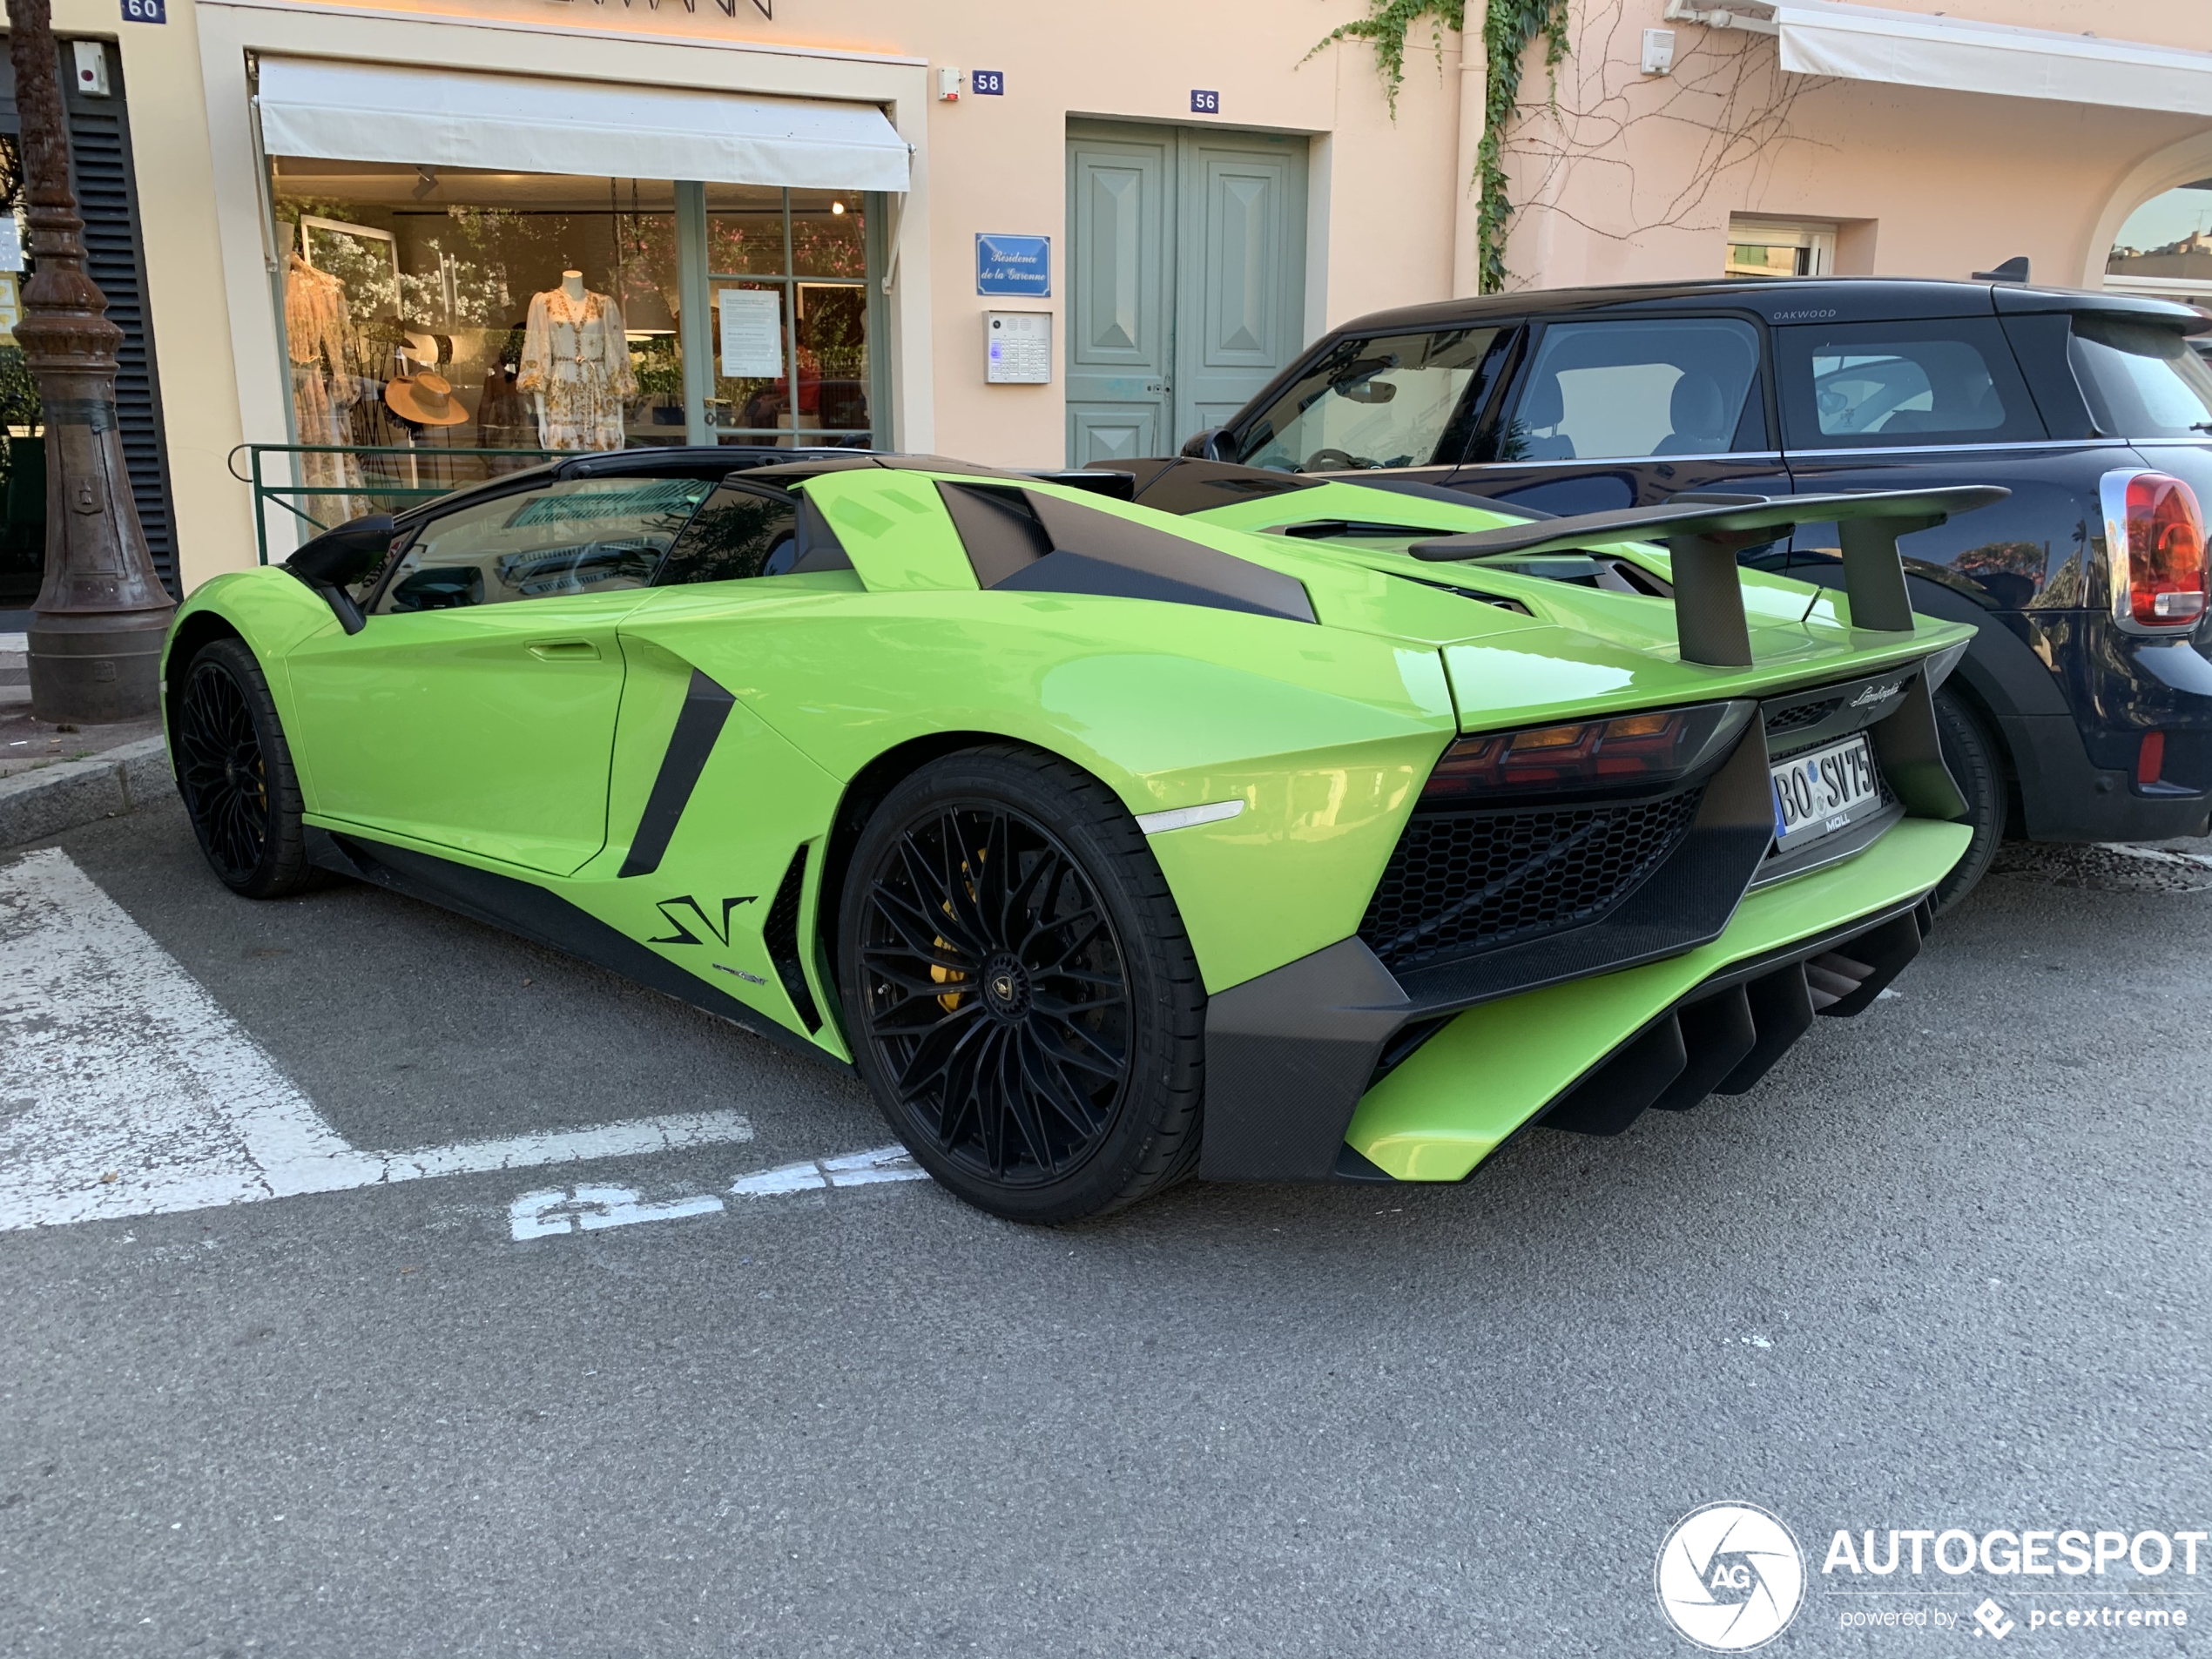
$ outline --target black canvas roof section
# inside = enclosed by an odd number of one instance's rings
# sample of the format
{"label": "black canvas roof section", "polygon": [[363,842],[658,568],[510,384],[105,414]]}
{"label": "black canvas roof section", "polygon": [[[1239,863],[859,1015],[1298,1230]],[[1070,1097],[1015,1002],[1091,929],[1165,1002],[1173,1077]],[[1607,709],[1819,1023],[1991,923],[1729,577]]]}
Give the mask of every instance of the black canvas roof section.
{"label": "black canvas roof section", "polygon": [[1679,646],[1683,661],[1717,666],[1750,666],[1753,663],[1736,555],[1738,548],[1801,523],[1837,522],[1842,547],[1844,582],[1853,628],[1908,633],[1914,625],[1896,536],[1942,523],[1951,516],[1994,503],[2011,493],[1992,485],[1954,488],[1709,501],[1619,509],[1514,525],[1413,544],[1409,550],[1416,558],[1440,563],[1575,551],[1632,539],[1664,539],[1670,549]]}
{"label": "black canvas roof section", "polygon": [[1134,479],[1131,500],[1146,508],[1179,516],[1230,505],[1241,500],[1312,488],[1334,480],[1291,475],[1272,470],[1190,458],[1156,457],[1121,462],[1102,462],[1090,463],[1090,469],[1128,474]]}
{"label": "black canvas roof section", "polygon": [[1135,499],[1134,475],[1123,471],[1086,468],[1078,469],[1042,470],[1027,475],[1041,482],[1077,489],[1124,502],[1131,502]]}
{"label": "black canvas roof section", "polygon": [[854,450],[843,452],[819,452],[809,458],[750,469],[752,476],[789,485],[834,472],[863,469],[925,471],[958,475],[1020,480],[1028,475],[938,456]]}

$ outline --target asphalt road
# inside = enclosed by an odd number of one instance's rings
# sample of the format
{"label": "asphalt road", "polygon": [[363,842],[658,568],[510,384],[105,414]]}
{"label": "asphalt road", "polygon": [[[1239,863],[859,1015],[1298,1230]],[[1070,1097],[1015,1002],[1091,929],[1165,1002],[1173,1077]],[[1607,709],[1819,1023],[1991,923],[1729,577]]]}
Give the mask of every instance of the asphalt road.
{"label": "asphalt road", "polygon": [[[0,1231],[0,1653],[14,1656],[1160,1656],[1690,1655],[1655,1602],[1654,1554],[1677,1517],[1717,1499],[1763,1505],[1806,1548],[1809,1595],[1771,1654],[1922,1652],[1979,1640],[1968,1609],[1993,1592],[2026,1648],[2166,1653],[2212,1645],[2212,1552],[2201,1575],[1843,1580],[1818,1570],[1835,1528],[2194,1528],[2209,1525],[2206,924],[2212,896],[2037,860],[1992,879],[1887,998],[1856,1022],[1824,1022],[1754,1094],[1644,1121],[1616,1141],[1524,1136],[1465,1186],[1394,1190],[1189,1187],[1103,1224],[1029,1231],[968,1211],[924,1181],[824,1186],[809,1163],[888,1140],[859,1086],[596,971],[394,896],[352,887],[268,906],[233,900],[205,872],[179,813],[164,807],[54,843],[199,983],[353,1148],[496,1143],[659,1114],[741,1116],[752,1136],[596,1163],[462,1173],[187,1211]],[[798,1163],[802,1190],[729,1197],[711,1213],[516,1239],[512,1206],[532,1190],[617,1184],[660,1205]],[[2190,1628],[2030,1630],[2036,1606],[2201,1609]],[[1865,1607],[1947,1613],[1953,1628],[1841,1629]]]}

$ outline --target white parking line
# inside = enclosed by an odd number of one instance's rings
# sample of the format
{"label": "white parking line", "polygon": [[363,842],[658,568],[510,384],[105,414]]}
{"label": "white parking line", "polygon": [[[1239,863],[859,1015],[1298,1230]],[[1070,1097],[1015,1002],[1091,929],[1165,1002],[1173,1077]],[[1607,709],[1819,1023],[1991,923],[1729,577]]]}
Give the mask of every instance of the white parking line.
{"label": "white parking line", "polygon": [[[721,1212],[725,1207],[723,1198],[710,1194],[654,1204],[643,1203],[635,1190],[619,1187],[582,1186],[572,1189],[547,1189],[525,1193],[515,1200],[509,1209],[510,1237],[517,1241],[558,1234],[597,1230]],[[795,1163],[738,1178],[728,1190],[732,1195],[748,1197],[783,1196],[797,1192],[927,1179],[927,1173],[916,1164],[903,1145],[894,1145],[831,1158]]]}
{"label": "white parking line", "polygon": [[709,1195],[656,1204],[642,1204],[635,1190],[618,1187],[581,1186],[571,1190],[554,1189],[529,1192],[514,1201],[509,1211],[511,1238],[520,1240],[579,1231],[587,1231],[722,1211],[721,1198]]}
{"label": "white parking line", "polygon": [[563,1131],[398,1151],[364,1150],[348,1143],[203,988],[58,849],[45,849],[0,867],[0,1231],[176,1211],[443,1176],[629,1156],[752,1139],[749,1120],[731,1110],[673,1114]]}
{"label": "white parking line", "polygon": [[740,1178],[729,1190],[737,1196],[772,1196],[827,1187],[848,1187],[928,1178],[927,1173],[916,1163],[903,1145],[892,1145],[832,1158],[788,1164]]}

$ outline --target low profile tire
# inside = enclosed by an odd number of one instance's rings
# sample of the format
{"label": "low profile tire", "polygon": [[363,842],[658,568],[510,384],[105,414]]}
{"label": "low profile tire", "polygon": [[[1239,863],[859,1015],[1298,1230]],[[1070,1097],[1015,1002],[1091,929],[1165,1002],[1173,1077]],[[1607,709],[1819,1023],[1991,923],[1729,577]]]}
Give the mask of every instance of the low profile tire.
{"label": "low profile tire", "polygon": [[1934,911],[1939,916],[1954,907],[1983,878],[2003,839],[2006,823],[2007,792],[1996,741],[1983,718],[1967,703],[1948,691],[1938,691],[1932,700],[1943,760],[1969,805],[1965,821],[1973,835],[1963,857],[1935,887]]}
{"label": "low profile tire", "polygon": [[1195,1170],[1200,1136],[1204,993],[1183,923],[1144,838],[1120,801],[1095,779],[1057,759],[1008,746],[954,753],[928,765],[894,788],[867,822],[854,849],[840,910],[840,985],[859,1069],[897,1135],[933,1177],[973,1205],[1012,1220],[1038,1224],[1066,1223],[1127,1205],[1170,1186]]}
{"label": "low profile tire", "polygon": [[172,717],[172,748],[180,792],[200,847],[219,878],[235,892],[255,899],[280,898],[317,884],[319,873],[306,858],[301,793],[281,725],[265,678],[250,650],[237,638],[212,641],[194,656],[185,671]]}

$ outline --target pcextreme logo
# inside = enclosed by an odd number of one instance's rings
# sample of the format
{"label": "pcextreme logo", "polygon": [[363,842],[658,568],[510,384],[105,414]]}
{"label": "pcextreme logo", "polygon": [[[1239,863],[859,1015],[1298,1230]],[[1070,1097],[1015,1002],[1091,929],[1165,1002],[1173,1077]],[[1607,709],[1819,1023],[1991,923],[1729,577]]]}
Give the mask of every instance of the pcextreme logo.
{"label": "pcextreme logo", "polygon": [[[2212,1566],[2212,1528],[2105,1529],[2052,1524],[1972,1530],[1958,1527],[1834,1528],[1816,1573],[1787,1526],[1765,1508],[1742,1502],[1715,1502],[1685,1514],[1667,1534],[1656,1564],[1656,1589],[1662,1616],[1688,1641],[1713,1652],[1743,1652],[1764,1646],[1790,1627],[1813,1588],[1824,1598],[1819,1619],[1846,1631],[1953,1631],[1990,1642],[2060,1629],[2184,1631],[2193,1623],[2190,1599],[2207,1595],[2188,1582]],[[1979,1598],[1972,1608],[1943,1604],[1946,1597]]]}
{"label": "pcextreme logo", "polygon": [[1679,1633],[1701,1647],[1721,1653],[1746,1651],[1765,1645],[1789,1626],[1803,1599],[1805,1575],[1804,1557],[1789,1529],[1774,1514],[1749,1504],[1713,1502],[1692,1512],[1676,1523],[1661,1547],[1655,1572],[1657,1598],[1663,1615]]}

